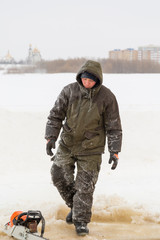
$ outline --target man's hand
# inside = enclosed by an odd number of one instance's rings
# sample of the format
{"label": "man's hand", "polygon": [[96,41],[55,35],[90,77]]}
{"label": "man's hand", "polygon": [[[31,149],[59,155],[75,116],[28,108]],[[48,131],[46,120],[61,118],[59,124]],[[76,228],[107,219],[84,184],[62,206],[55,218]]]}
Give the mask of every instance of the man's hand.
{"label": "man's hand", "polygon": [[49,156],[53,156],[52,148],[55,149],[55,140],[54,139],[50,139],[47,141],[46,150],[46,151]]}
{"label": "man's hand", "polygon": [[113,170],[117,167],[119,158],[118,155],[118,153],[110,153],[109,165],[110,164],[113,162],[113,164],[111,168]]}

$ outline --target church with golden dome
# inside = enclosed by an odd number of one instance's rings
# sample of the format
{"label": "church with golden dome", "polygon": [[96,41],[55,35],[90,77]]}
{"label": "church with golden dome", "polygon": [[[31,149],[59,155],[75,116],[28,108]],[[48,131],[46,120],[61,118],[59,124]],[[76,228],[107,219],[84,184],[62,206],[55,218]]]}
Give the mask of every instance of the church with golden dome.
{"label": "church with golden dome", "polygon": [[12,56],[11,55],[9,51],[8,51],[6,55],[0,60],[1,63],[6,64],[12,64],[16,63],[16,62]]}
{"label": "church with golden dome", "polygon": [[40,52],[37,48],[32,49],[32,45],[30,43],[29,47],[27,61],[28,64],[34,64],[41,61],[42,60]]}
{"label": "church with golden dome", "polygon": [[0,64],[33,64],[33,65],[37,63],[38,62],[42,61],[42,58],[40,52],[37,48],[32,49],[32,45],[30,43],[28,51],[28,55],[26,59],[24,60],[19,61],[21,62],[17,62],[12,56],[8,50],[7,54],[4,57],[0,58]]}

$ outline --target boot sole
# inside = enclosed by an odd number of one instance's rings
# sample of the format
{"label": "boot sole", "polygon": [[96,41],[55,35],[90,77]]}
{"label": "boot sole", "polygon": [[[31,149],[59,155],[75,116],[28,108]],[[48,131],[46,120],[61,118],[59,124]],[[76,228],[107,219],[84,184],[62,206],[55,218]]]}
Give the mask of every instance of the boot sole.
{"label": "boot sole", "polygon": [[65,222],[69,225],[72,225],[74,223],[72,222],[67,222],[67,221]]}
{"label": "boot sole", "polygon": [[88,233],[77,233],[78,236],[84,236],[90,234]]}

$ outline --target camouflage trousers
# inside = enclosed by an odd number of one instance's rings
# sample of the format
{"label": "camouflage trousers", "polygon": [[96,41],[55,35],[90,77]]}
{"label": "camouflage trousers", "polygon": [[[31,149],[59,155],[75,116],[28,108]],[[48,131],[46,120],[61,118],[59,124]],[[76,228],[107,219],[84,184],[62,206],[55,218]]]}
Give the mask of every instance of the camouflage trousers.
{"label": "camouflage trousers", "polygon": [[91,218],[91,211],[93,199],[93,194],[95,189],[95,185],[97,181],[101,163],[101,155],[92,155],[78,156],[72,155],[70,151],[64,147],[60,145],[54,158],[53,163],[51,170],[51,174],[53,183],[57,188],[61,196],[65,202],[68,207],[72,208],[73,215],[72,216],[73,222],[84,222],[89,223]]}

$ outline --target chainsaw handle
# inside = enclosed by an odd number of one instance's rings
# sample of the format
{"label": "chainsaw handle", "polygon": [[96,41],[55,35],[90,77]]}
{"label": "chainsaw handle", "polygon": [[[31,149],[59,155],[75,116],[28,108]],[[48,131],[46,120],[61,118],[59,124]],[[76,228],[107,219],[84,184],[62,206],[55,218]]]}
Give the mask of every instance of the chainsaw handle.
{"label": "chainsaw handle", "polygon": [[[18,223],[23,215],[24,216],[25,216],[29,213],[25,212],[22,212],[24,213],[19,214],[15,223],[15,225],[18,225]],[[25,221],[24,219],[23,222],[24,224],[26,222],[28,218],[26,217]]]}
{"label": "chainsaw handle", "polygon": [[31,216],[35,219],[33,220],[36,220],[36,218],[36,216],[40,217],[38,218],[37,219],[39,219],[39,220],[38,224],[41,220],[42,222],[41,232],[41,236],[42,238],[44,233],[45,227],[45,220],[40,211],[33,211],[29,210],[31,211],[20,213],[22,214],[19,214],[17,219],[15,225],[18,225],[18,223],[20,220],[22,216],[26,215],[26,219],[23,221],[23,225],[26,223],[29,218],[29,216]]}

